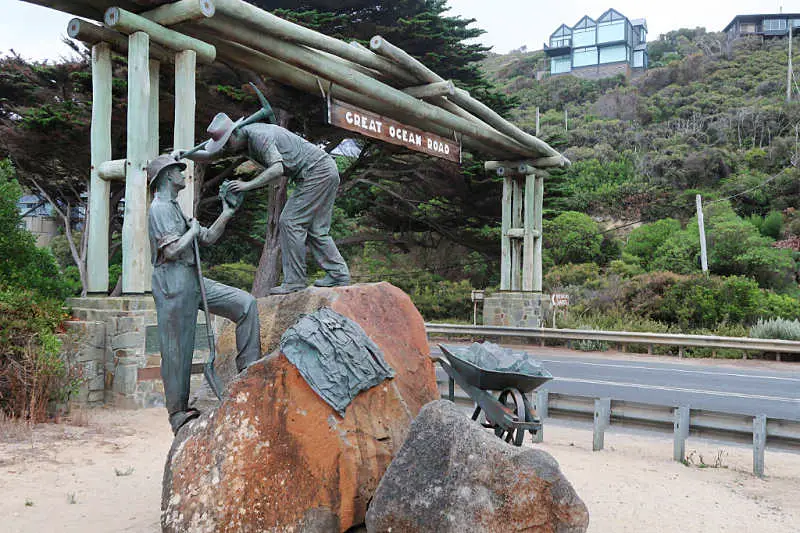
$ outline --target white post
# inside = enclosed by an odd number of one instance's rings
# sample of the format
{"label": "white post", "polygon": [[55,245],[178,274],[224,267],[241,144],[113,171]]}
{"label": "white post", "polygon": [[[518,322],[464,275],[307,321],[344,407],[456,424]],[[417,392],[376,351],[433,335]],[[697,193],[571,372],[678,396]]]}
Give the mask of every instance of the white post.
{"label": "white post", "polygon": [[696,197],[696,205],[699,230],[699,234],[701,253],[701,266],[704,273],[708,272],[706,241],[704,226],[704,219],[703,215],[701,195],[697,194]]}
{"label": "white post", "polygon": [[148,161],[149,107],[150,102],[149,49],[149,36],[143,32],[137,32],[129,35],[128,68],[127,162],[125,189],[125,210],[122,235],[122,291],[126,294],[143,294],[146,290],[146,264],[150,259],[147,255],[147,185],[146,166]]}
{"label": "white post", "polygon": [[537,241],[535,225],[536,218],[535,199],[535,175],[525,175],[524,202],[524,228],[522,278],[522,291],[534,291],[535,242]]}
{"label": "white post", "polygon": [[[175,108],[173,149],[191,149],[195,143],[194,139],[195,113],[196,99],[195,90],[196,52],[192,50],[187,50],[175,54]],[[190,218],[194,217],[195,186],[194,173],[194,162],[188,159],[182,161],[187,164],[185,175],[186,188],[179,193],[178,202],[185,215]]]}
{"label": "white post", "polygon": [[[523,241],[518,238],[514,238],[511,242],[511,290],[518,291],[522,289],[521,283],[522,277],[523,249]],[[511,224],[512,228],[516,230],[523,229],[523,210],[524,204],[523,193],[523,185],[520,177],[516,174],[513,178],[512,195],[512,219]]]}
{"label": "white post", "polygon": [[511,290],[511,240],[507,233],[511,229],[512,215],[512,201],[513,181],[510,176],[506,175],[503,178],[502,217],[501,234],[501,277],[500,290]]}
{"label": "white post", "polygon": [[107,293],[109,280],[108,270],[109,210],[110,183],[100,178],[98,168],[100,164],[111,159],[112,70],[110,55],[111,48],[109,44],[101,42],[92,47],[92,85],[93,89],[91,133],[91,168],[90,183],[87,261],[87,292],[92,293]]}
{"label": "white post", "polygon": [[536,173],[534,184],[534,231],[539,233],[535,239],[533,257],[533,291],[538,292],[542,292],[543,281],[542,264],[543,220],[543,206],[544,184],[544,178],[548,173],[541,171]]}
{"label": "white post", "polygon": [[788,56],[787,79],[786,97],[786,101],[788,104],[791,100],[791,86],[793,79],[792,52],[792,40],[793,34],[792,30],[793,20],[789,19],[787,22],[789,26],[789,32],[788,36],[789,40]]}
{"label": "white post", "polygon": [[540,109],[537,105],[536,109],[535,130],[535,135],[538,137],[540,133]]}
{"label": "white post", "polygon": [[[159,121],[160,117],[159,110],[159,93],[160,63],[158,60],[150,59],[149,64],[150,92],[149,97],[148,130],[148,146],[147,151],[148,157],[148,161],[153,159],[158,156],[160,152]],[[151,253],[149,239],[148,237],[145,241],[145,251],[146,261],[144,265],[144,272],[145,288],[146,292],[151,292],[152,288],[152,273],[153,267],[150,258]],[[148,187],[147,202],[146,202],[148,213],[150,204],[153,199]]]}

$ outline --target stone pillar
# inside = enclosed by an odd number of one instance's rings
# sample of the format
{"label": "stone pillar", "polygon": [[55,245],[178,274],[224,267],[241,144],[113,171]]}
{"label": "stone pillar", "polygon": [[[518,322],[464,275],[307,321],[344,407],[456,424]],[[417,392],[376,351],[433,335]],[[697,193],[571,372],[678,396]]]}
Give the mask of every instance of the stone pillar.
{"label": "stone pillar", "polygon": [[126,294],[142,294],[148,289],[146,279],[147,275],[146,266],[150,259],[147,255],[147,183],[146,168],[148,160],[149,110],[150,103],[149,36],[142,31],[129,35],[128,66],[127,155],[126,161],[125,210],[122,234],[122,291]]}
{"label": "stone pillar", "polygon": [[111,159],[112,69],[110,55],[111,49],[109,43],[98,43],[92,47],[92,85],[93,91],[91,133],[91,163],[88,228],[87,267],[87,288],[89,293],[107,293],[109,281],[108,260],[110,184],[99,177],[98,167],[102,163]]}

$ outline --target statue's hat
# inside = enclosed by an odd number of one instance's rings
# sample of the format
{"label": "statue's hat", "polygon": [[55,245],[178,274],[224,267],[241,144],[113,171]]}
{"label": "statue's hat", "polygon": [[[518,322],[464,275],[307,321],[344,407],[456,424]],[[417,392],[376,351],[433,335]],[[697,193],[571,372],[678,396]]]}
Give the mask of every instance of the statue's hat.
{"label": "statue's hat", "polygon": [[207,130],[211,137],[204,149],[211,153],[215,153],[221,150],[225,145],[235,128],[244,120],[242,118],[235,122],[225,113],[218,113],[213,119]]}
{"label": "statue's hat", "polygon": [[171,166],[179,166],[181,171],[185,170],[187,166],[186,164],[176,160],[173,156],[165,154],[157,157],[149,162],[147,167],[148,187],[151,187],[156,179],[158,177],[162,170]]}

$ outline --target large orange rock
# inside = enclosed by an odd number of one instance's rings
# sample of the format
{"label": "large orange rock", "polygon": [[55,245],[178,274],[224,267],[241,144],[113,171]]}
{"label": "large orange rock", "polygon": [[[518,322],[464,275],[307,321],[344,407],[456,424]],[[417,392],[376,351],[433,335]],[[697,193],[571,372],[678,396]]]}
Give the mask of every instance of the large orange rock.
{"label": "large orange rock", "polygon": [[[407,436],[410,423],[423,405],[439,397],[423,321],[407,295],[388,283],[326,289],[312,289],[285,296],[272,296],[258,300],[264,352],[277,348],[281,334],[302,314],[327,306],[358,323],[383,352],[387,362],[396,371],[396,377],[357,395],[342,418],[310,388],[293,365],[277,350],[228,383],[228,397],[217,408],[184,427],[177,436],[168,457],[164,475],[162,505],[162,529],[169,532],[200,531],[228,532],[271,531],[318,532],[344,531],[363,522],[367,506],[383,474]],[[232,363],[235,342],[231,331],[222,332],[218,356],[223,367]]]}

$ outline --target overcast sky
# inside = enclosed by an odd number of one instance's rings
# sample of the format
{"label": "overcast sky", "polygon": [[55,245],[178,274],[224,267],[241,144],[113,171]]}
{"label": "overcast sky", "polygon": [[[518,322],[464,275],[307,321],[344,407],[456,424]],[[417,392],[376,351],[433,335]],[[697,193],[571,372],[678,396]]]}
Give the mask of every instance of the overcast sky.
{"label": "overcast sky", "polygon": [[[478,20],[474,25],[487,31],[480,41],[494,47],[495,52],[504,53],[525,45],[531,50],[540,49],[551,33],[562,23],[573,25],[585,14],[597,19],[608,7],[613,7],[629,18],[646,18],[649,30],[648,40],[656,39],[659,34],[683,27],[705,26],[709,31],[719,31],[737,14],[778,12],[782,6],[784,12],[800,12],[800,0],[678,0],[655,2],[643,2],[639,0],[614,0],[608,3],[584,0],[558,0],[554,1],[530,0],[449,0],[452,14]],[[70,15],[16,0],[0,0],[0,55],[12,49],[28,59],[57,59],[71,54],[71,50],[60,42],[65,34]]]}

